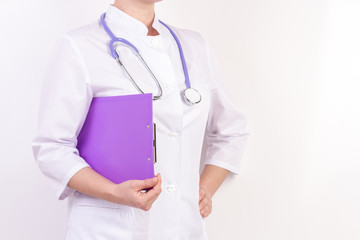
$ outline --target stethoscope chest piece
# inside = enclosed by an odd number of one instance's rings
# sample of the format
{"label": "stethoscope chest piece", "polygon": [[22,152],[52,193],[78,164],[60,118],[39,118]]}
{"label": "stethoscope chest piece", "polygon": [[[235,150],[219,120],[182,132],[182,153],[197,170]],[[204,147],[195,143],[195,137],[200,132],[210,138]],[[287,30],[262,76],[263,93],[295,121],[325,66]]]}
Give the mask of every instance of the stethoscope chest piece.
{"label": "stethoscope chest piece", "polygon": [[184,98],[185,102],[189,104],[189,105],[193,105],[199,103],[201,100],[201,95],[196,89],[189,87],[191,88],[186,88],[184,91]]}

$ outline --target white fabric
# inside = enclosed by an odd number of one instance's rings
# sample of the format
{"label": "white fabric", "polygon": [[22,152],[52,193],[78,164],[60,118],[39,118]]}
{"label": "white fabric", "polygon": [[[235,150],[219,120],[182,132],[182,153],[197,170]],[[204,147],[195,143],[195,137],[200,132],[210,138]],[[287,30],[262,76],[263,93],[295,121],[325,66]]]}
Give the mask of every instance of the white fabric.
{"label": "white fabric", "polygon": [[[248,134],[245,129],[246,119],[233,105],[219,86],[221,75],[212,52],[207,43],[199,33],[170,26],[174,30],[182,44],[189,71],[191,86],[201,93],[202,99],[198,105],[190,106],[183,101],[181,92],[186,88],[181,61],[176,43],[168,30],[159,23],[156,15],[153,26],[161,34],[157,36],[147,36],[147,28],[144,24],[109,4],[107,11],[106,22],[115,35],[127,39],[138,48],[163,88],[163,99],[153,101],[154,121],[157,125],[157,153],[158,161],[155,165],[155,173],[160,172],[162,176],[162,192],[149,211],[143,211],[139,209],[98,199],[76,191],[67,186],[68,181],[78,170],[89,165],[79,155],[77,148],[77,137],[85,120],[92,97],[132,94],[139,93],[120,66],[112,57],[108,47],[109,37],[97,21],[64,34],[58,40],[45,72],[39,113],[38,130],[32,144],[35,159],[41,170],[48,178],[57,192],[58,199],[68,199],[69,212],[68,239],[147,239],[151,240],[168,239],[191,239],[198,240],[207,239],[204,220],[199,211],[199,181],[200,161],[204,135],[207,146],[205,164],[212,164],[229,170],[233,174],[239,174],[242,154]],[[120,44],[117,48],[121,58],[134,78],[144,91],[157,94],[156,84],[129,48]]]}

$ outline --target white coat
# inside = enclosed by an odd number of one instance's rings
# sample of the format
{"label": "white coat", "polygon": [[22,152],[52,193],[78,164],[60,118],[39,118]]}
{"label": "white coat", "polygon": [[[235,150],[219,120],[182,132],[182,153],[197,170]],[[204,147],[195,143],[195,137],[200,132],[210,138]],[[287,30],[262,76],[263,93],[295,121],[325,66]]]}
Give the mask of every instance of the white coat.
{"label": "white coat", "polygon": [[[89,165],[79,155],[77,148],[77,137],[83,125],[92,97],[122,95],[139,93],[123,70],[111,56],[108,46],[110,39],[97,20],[92,23],[69,32],[59,37],[45,72],[38,119],[38,131],[32,143],[34,155],[39,168],[48,178],[55,190],[58,200],[68,199],[68,207],[67,240],[111,240],[120,239],[161,240],[165,239],[192,240],[206,240],[205,221],[199,210],[199,174],[204,164],[212,164],[229,170],[231,174],[239,174],[242,154],[248,134],[245,129],[246,120],[230,101],[219,85],[221,75],[209,45],[199,33],[170,26],[175,32],[181,42],[189,70],[190,84],[202,94],[202,100],[198,105],[190,106],[183,101],[181,92],[186,88],[184,75],[177,45],[170,33],[155,17],[153,27],[161,34],[157,36],[147,36],[147,26],[110,4],[107,10],[106,21],[115,36],[125,38],[137,47],[159,81],[164,90],[163,99],[153,101],[154,121],[157,125],[157,153],[158,161],[155,165],[155,174],[159,171],[162,175],[162,192],[148,211],[95,198],[76,191],[67,186],[69,179],[82,168]],[[131,51],[123,46],[118,46],[119,53],[134,78],[145,91],[157,94],[156,85],[148,73]],[[206,148],[204,162],[200,162],[204,140]]]}

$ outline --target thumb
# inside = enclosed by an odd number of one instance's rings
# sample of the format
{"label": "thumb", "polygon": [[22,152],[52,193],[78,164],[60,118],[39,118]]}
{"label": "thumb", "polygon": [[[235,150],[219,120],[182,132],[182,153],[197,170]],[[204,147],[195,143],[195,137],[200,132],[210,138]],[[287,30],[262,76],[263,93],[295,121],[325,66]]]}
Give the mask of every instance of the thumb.
{"label": "thumb", "polygon": [[157,181],[158,178],[156,177],[152,177],[154,178],[150,178],[143,180],[135,180],[136,185],[135,183],[136,188],[140,190],[152,187],[155,185],[156,185]]}

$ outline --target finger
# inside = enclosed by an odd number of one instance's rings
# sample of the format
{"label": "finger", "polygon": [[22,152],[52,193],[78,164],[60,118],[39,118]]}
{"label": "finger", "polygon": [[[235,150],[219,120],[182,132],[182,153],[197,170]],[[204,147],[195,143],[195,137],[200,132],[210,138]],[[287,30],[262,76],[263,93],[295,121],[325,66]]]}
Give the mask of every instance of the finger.
{"label": "finger", "polygon": [[162,182],[160,174],[158,173],[156,177],[157,179],[157,183],[152,187],[153,188],[147,191],[148,192],[143,193],[143,197],[147,200],[146,201],[151,203],[154,202],[160,193],[161,191],[161,184]]}
{"label": "finger", "polygon": [[204,207],[204,208],[200,210],[201,215],[205,216],[205,214],[207,211],[207,206]]}
{"label": "finger", "polygon": [[143,180],[132,180],[134,185],[135,189],[139,191],[144,189],[153,187],[158,182],[158,178],[156,177],[152,177],[154,178],[150,178]]}
{"label": "finger", "polygon": [[211,206],[207,205],[200,211],[201,215],[206,216],[208,216],[210,214],[212,209]]}
{"label": "finger", "polygon": [[200,201],[199,206],[200,211],[203,207],[204,209],[205,204],[206,206],[208,202],[208,199],[205,197]]}
{"label": "finger", "polygon": [[159,188],[160,185],[161,187],[161,177],[160,173],[157,173],[153,179],[156,179],[155,182],[156,183],[151,186],[152,187],[149,191],[154,189],[155,188]]}
{"label": "finger", "polygon": [[148,190],[154,194],[149,194],[149,200],[152,202],[154,202],[160,194],[161,192],[161,187],[162,181],[160,173],[158,173],[157,178],[158,176],[158,181],[156,185],[150,190]]}
{"label": "finger", "polygon": [[202,199],[205,195],[205,191],[204,190],[200,188],[199,193],[199,198]]}
{"label": "finger", "polygon": [[199,210],[201,210],[204,206],[205,205],[204,200],[200,200],[199,203]]}
{"label": "finger", "polygon": [[148,191],[156,191],[161,189],[161,185],[162,181],[160,173],[159,173],[156,175],[157,181],[156,183],[151,190]]}
{"label": "finger", "polygon": [[212,202],[210,198],[206,197],[199,206],[200,211],[204,210],[202,209],[209,208],[211,211],[212,206]]}
{"label": "finger", "polygon": [[203,217],[208,217],[209,216],[211,212],[205,212],[203,215]]}

